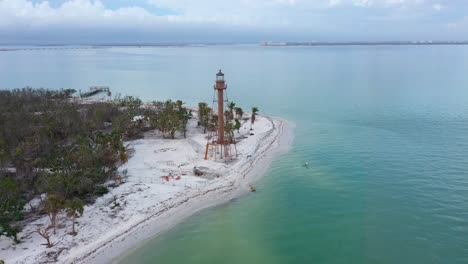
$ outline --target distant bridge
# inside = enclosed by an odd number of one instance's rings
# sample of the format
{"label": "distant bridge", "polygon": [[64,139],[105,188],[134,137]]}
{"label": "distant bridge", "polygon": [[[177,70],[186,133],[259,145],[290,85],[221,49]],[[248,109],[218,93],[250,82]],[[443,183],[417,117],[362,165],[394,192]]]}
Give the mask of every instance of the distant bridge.
{"label": "distant bridge", "polygon": [[37,46],[35,47],[22,47],[4,48],[0,48],[0,51],[24,51],[29,50],[33,51],[56,50],[76,50],[91,49],[95,49],[102,48],[104,47],[92,46],[45,46],[43,47]]}

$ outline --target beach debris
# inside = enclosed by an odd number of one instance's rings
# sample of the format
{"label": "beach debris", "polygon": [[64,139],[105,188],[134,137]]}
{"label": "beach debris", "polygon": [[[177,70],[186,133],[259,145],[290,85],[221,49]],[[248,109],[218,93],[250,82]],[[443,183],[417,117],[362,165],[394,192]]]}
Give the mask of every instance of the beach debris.
{"label": "beach debris", "polygon": [[162,149],[158,149],[153,151],[155,153],[157,153],[164,152],[162,153],[167,152],[172,152],[178,150],[174,148],[160,148]]}
{"label": "beach debris", "polygon": [[214,170],[207,167],[201,166],[195,166],[193,169],[193,174],[196,176],[206,179],[210,180],[221,177],[220,176],[219,173],[218,173]]}
{"label": "beach debris", "polygon": [[177,167],[179,168],[185,166],[189,164],[188,162],[182,162],[184,163],[180,163]]}
{"label": "beach debris", "polygon": [[195,166],[193,170],[194,174],[197,176],[202,176],[207,172],[208,168],[200,166]]}
{"label": "beach debris", "polygon": [[172,181],[171,180],[171,179],[176,180],[180,180],[181,178],[181,176],[173,176],[171,173],[170,175],[162,176],[161,177],[162,180],[168,182]]}
{"label": "beach debris", "polygon": [[132,122],[136,122],[143,121],[145,120],[145,116],[139,115],[135,116],[134,116],[132,120]]}
{"label": "beach debris", "polygon": [[120,176],[116,176],[114,179],[115,182],[119,184],[122,183],[122,177]]}
{"label": "beach debris", "polygon": [[110,193],[112,197],[112,199],[111,203],[113,203],[110,207],[112,210],[120,206],[120,204],[117,199],[118,199],[118,196],[115,194],[111,192]]}

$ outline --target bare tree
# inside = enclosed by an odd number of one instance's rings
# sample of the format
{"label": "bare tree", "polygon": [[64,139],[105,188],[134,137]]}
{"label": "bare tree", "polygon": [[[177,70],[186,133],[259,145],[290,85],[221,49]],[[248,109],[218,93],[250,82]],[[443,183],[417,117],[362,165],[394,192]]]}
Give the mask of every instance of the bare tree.
{"label": "bare tree", "polygon": [[42,230],[40,227],[37,227],[36,231],[34,231],[40,235],[40,236],[46,240],[46,244],[43,245],[46,245],[48,249],[49,248],[53,247],[56,243],[52,243],[50,239],[51,235],[51,227],[49,226]]}

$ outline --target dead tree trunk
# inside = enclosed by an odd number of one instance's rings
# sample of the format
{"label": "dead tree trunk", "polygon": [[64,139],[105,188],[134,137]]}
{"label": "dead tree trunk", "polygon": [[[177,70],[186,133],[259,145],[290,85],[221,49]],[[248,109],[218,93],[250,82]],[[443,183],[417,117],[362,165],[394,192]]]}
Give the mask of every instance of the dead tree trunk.
{"label": "dead tree trunk", "polygon": [[50,234],[50,228],[46,228],[43,230],[42,231],[40,227],[37,227],[36,231],[39,235],[45,239],[47,243],[43,245],[45,245],[49,248],[53,247],[55,244],[50,241],[51,232]]}

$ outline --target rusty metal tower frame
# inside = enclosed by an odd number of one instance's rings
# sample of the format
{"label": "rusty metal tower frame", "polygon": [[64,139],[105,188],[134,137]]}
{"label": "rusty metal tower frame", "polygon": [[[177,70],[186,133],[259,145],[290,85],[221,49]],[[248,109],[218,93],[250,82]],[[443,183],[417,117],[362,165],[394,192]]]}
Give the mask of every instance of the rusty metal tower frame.
{"label": "rusty metal tower frame", "polygon": [[[234,137],[228,136],[226,137],[224,126],[225,123],[224,118],[225,106],[228,102],[227,91],[226,92],[227,86],[224,79],[224,74],[220,69],[216,76],[216,82],[214,86],[214,92],[210,120],[213,124],[214,122],[215,115],[217,119],[217,123],[210,127],[208,139],[206,146],[205,156],[205,160],[207,160],[209,155],[210,149],[215,161],[219,153],[219,159],[227,161],[237,157],[237,150],[236,143]],[[231,145],[234,145],[234,153],[232,153]]]}

